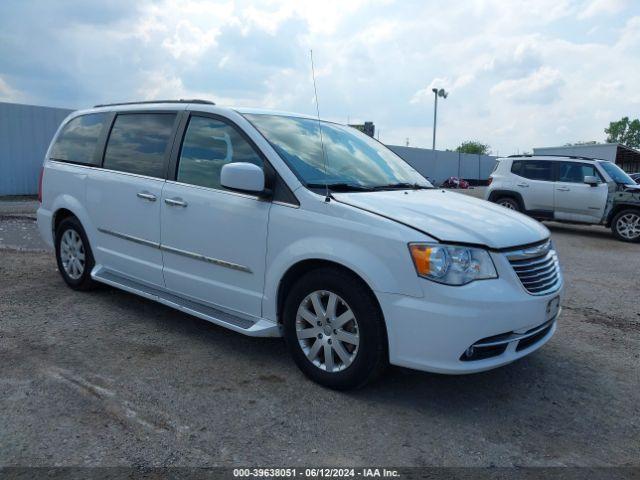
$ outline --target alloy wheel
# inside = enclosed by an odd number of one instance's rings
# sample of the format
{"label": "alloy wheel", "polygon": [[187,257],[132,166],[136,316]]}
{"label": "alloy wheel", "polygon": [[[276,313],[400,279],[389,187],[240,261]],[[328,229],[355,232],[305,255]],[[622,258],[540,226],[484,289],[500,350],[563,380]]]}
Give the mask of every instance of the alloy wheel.
{"label": "alloy wheel", "polygon": [[297,311],[295,325],[298,342],[308,360],[318,368],[330,373],[342,371],[350,366],[356,358],[360,339],[358,322],[351,308],[341,297],[330,291],[319,290],[313,292],[305,297],[300,304]]}
{"label": "alloy wheel", "polygon": [[616,225],[616,229],[620,236],[628,240],[634,240],[640,237],[640,214],[634,213],[628,213],[618,218]]}
{"label": "alloy wheel", "polygon": [[83,242],[78,232],[72,229],[68,229],[62,235],[60,243],[60,257],[62,265],[66,273],[71,279],[76,280],[82,277],[85,267],[85,250]]}

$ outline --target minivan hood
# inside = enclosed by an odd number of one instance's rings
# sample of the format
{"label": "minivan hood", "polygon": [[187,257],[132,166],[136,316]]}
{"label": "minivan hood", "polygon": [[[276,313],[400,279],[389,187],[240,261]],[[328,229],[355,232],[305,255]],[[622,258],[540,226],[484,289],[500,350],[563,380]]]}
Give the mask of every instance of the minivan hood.
{"label": "minivan hood", "polygon": [[490,248],[499,249],[529,244],[541,241],[549,237],[549,231],[540,223],[524,215],[489,202],[461,194],[439,189],[427,190],[404,190],[365,192],[333,193],[333,197],[338,201],[394,220],[430,235],[442,242],[485,245]]}

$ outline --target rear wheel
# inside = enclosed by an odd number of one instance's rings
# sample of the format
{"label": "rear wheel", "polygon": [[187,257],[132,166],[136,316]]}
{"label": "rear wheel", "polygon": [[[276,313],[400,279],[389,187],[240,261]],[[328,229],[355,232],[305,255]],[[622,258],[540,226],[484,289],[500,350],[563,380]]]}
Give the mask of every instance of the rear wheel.
{"label": "rear wheel", "polygon": [[640,242],[640,210],[632,209],[628,209],[620,212],[613,219],[611,226],[612,232],[617,239],[628,242]]}
{"label": "rear wheel", "polygon": [[90,273],[95,264],[92,252],[86,235],[78,219],[74,217],[69,217],[62,220],[58,226],[55,233],[56,243],[55,241],[56,257],[59,271],[67,285],[76,290],[89,290],[94,288],[98,285],[91,277]]}
{"label": "rear wheel", "polygon": [[495,203],[504,207],[508,209],[516,211],[520,211],[520,206],[518,202],[514,199],[510,197],[501,197],[496,200],[495,199]]}
{"label": "rear wheel", "polygon": [[367,287],[356,277],[338,269],[325,268],[306,273],[294,286],[286,299],[283,318],[285,339],[289,350],[299,368],[311,379],[320,384],[333,389],[342,390],[361,387],[373,379],[383,370],[387,360],[385,331],[382,315],[375,299]]}

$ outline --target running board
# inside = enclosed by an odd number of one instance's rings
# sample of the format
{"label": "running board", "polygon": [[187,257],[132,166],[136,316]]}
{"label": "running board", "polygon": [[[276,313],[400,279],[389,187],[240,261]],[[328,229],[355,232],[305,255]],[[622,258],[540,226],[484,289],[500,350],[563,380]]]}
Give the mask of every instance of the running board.
{"label": "running board", "polygon": [[91,275],[94,280],[155,301],[197,317],[246,335],[260,337],[281,337],[279,325],[271,321],[263,318],[253,320],[237,316],[209,306],[176,295],[154,287],[149,286],[107,270],[102,267],[97,267],[92,271]]}

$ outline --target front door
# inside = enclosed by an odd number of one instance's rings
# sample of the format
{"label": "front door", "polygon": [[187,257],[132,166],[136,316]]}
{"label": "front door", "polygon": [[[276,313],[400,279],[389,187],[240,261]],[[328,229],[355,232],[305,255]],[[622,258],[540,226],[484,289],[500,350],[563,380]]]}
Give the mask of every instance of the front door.
{"label": "front door", "polygon": [[[555,219],[598,224],[603,218],[608,195],[608,186],[602,179],[594,165],[580,162],[559,162],[555,198]],[[594,176],[602,182],[595,186],[584,183],[584,176]]]}
{"label": "front door", "polygon": [[176,180],[167,182],[163,191],[161,205],[161,247],[164,258],[164,276],[166,287],[171,291],[198,301],[229,310],[257,317],[261,316],[261,307],[263,294],[268,217],[271,203],[256,196],[230,191],[220,185],[220,173],[223,165],[230,162],[251,162],[263,167],[263,159],[237,128],[218,117],[192,114],[188,122],[177,161]]}
{"label": "front door", "polygon": [[108,269],[144,283],[163,287],[162,256],[160,249],[160,203],[166,168],[174,133],[175,113],[128,113],[117,115],[108,140],[102,169],[93,169],[87,179],[87,208],[98,232],[95,250],[97,262]]}

